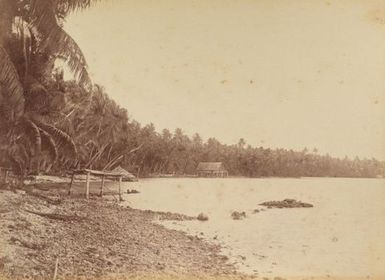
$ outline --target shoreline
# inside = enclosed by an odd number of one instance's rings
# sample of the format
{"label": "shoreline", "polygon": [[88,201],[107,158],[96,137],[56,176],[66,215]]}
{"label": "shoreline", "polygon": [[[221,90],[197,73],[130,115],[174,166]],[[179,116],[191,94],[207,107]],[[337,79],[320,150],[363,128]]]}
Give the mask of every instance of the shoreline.
{"label": "shoreline", "polygon": [[[253,274],[239,268],[235,260],[222,243],[210,241],[213,236],[166,225],[173,223],[188,221],[197,222],[195,217],[175,213],[152,210],[136,209],[118,202],[113,195],[107,195],[102,199],[93,193],[88,201],[82,197],[82,193],[69,197],[63,183],[49,182],[32,184],[13,191],[0,188],[0,279],[53,279],[56,260],[58,261],[57,280],[62,279],[237,279],[287,280],[312,279],[362,279],[359,277],[306,275],[302,276],[290,275],[280,272],[269,275],[261,274],[263,263],[257,260],[253,263],[259,273]],[[373,274],[369,279],[384,279]],[[247,262],[253,261],[246,254],[238,257],[247,256]],[[182,213],[184,211],[170,210]]]}
{"label": "shoreline", "polygon": [[130,278],[157,278],[161,277],[228,278],[253,278],[238,273],[233,265],[228,263],[228,258],[220,253],[220,246],[208,243],[201,238],[189,235],[181,231],[169,229],[155,222],[156,219],[177,221],[195,219],[186,215],[135,209],[128,207],[123,207],[112,201],[95,198],[88,200],[62,197],[52,192],[48,195],[44,191],[44,197],[53,197],[49,200],[31,195],[22,190],[11,191],[7,190],[0,190],[0,218],[2,222],[0,226],[0,279],[53,279],[56,261],[58,262],[57,279]]}

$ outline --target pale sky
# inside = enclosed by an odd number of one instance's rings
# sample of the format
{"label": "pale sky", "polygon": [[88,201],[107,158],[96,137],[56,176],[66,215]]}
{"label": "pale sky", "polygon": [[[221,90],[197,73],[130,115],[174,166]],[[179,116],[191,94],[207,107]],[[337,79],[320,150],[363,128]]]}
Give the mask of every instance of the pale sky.
{"label": "pale sky", "polygon": [[355,156],[385,159],[385,1],[351,0],[341,1],[325,1],[295,0],[289,1],[255,0],[108,0],[97,4],[92,8],[69,17],[65,28],[78,43],[86,56],[93,81],[104,86],[110,96],[129,112],[130,116],[143,124],[154,123],[158,131],[180,127],[188,135],[198,132],[205,140],[211,136],[227,144],[236,143],[241,136],[251,146],[278,147],[299,150],[316,147],[320,153],[329,153],[336,156]]}

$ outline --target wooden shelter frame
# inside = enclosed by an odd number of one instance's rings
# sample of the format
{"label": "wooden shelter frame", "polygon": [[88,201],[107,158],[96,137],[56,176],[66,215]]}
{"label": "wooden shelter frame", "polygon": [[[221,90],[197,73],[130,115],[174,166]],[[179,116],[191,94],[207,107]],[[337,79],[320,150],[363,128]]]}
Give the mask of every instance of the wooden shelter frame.
{"label": "wooden shelter frame", "polygon": [[86,175],[86,180],[85,193],[86,199],[89,199],[90,187],[90,175],[96,176],[102,178],[100,188],[100,192],[99,194],[102,198],[103,194],[103,188],[105,184],[105,179],[108,178],[112,178],[116,179],[117,177],[119,184],[119,200],[122,201],[121,190],[122,179],[124,176],[123,174],[111,172],[112,171],[102,171],[87,169],[81,169],[77,170],[73,170],[72,172],[71,181],[69,185],[68,194],[69,195],[71,194],[71,190],[74,182],[75,180],[75,175]]}

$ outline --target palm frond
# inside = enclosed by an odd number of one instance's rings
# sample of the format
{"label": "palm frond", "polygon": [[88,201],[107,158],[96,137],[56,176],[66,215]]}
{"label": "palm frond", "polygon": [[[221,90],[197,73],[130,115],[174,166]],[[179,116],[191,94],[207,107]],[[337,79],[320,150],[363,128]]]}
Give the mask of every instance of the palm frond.
{"label": "palm frond", "polygon": [[57,146],[60,146],[67,150],[65,152],[67,157],[76,157],[77,155],[77,151],[76,146],[72,138],[68,134],[61,130],[51,125],[46,124],[42,123],[38,123],[38,126],[43,130],[52,136]]}
{"label": "palm frond", "polygon": [[61,11],[65,15],[74,11],[82,10],[90,7],[93,3],[93,2],[97,2],[99,0],[58,0],[56,1],[57,5],[57,9]]}
{"label": "palm frond", "polygon": [[88,67],[86,60],[83,53],[78,45],[64,30],[59,27],[57,27],[53,33],[52,31],[50,38],[48,39],[50,47],[53,49],[55,54],[59,57],[63,58],[75,77],[81,85],[86,86],[91,86],[91,80],[87,69]]}
{"label": "palm frond", "polygon": [[40,128],[40,132],[42,139],[42,149],[44,149],[48,150],[48,151],[53,163],[55,163],[58,157],[58,151],[57,146],[52,136],[45,131],[41,129]]}
{"label": "palm frond", "polygon": [[0,93],[2,97],[0,105],[0,117],[8,121],[14,121],[23,115],[24,108],[24,102],[23,87],[20,81],[15,67],[7,53],[5,49],[0,45]]}
{"label": "palm frond", "polygon": [[29,138],[25,137],[23,137],[19,139],[18,144],[23,145],[23,146],[25,149],[26,155],[27,153],[28,158],[32,158],[35,154],[35,152],[32,144]]}
{"label": "palm frond", "polygon": [[30,139],[34,147],[34,152],[38,155],[39,155],[41,151],[42,141],[40,132],[39,128],[36,123],[28,119],[26,119],[24,120],[25,132]]}
{"label": "palm frond", "polygon": [[30,24],[34,26],[46,29],[48,29],[50,24],[52,25],[57,24],[57,22],[55,14],[55,8],[54,1],[52,0],[30,0],[29,15],[30,20]]}
{"label": "palm frond", "polygon": [[28,76],[25,80],[25,89],[26,87],[25,94],[25,110],[28,111],[35,111],[41,113],[46,110],[49,103],[49,95],[46,89],[42,84],[32,77]]}
{"label": "palm frond", "polygon": [[[53,55],[63,58],[79,83],[85,86],[91,86],[91,81],[87,69],[87,64],[84,56],[81,50],[77,44],[61,27],[58,22],[58,18],[56,16],[56,10],[57,8],[52,0],[31,0],[30,17],[32,18],[31,25],[35,26],[41,34],[43,38],[43,43],[40,45],[43,50],[48,48]],[[81,1],[66,1],[72,3],[70,7],[75,7],[73,2],[83,3],[78,5],[78,7],[87,7],[87,3],[91,0],[83,0]]]}
{"label": "palm frond", "polygon": [[19,144],[13,144],[15,145],[11,145],[8,149],[7,158],[11,164],[12,168],[16,174],[20,174],[21,175],[25,173],[26,167],[29,160],[28,155],[26,151],[24,146]]}

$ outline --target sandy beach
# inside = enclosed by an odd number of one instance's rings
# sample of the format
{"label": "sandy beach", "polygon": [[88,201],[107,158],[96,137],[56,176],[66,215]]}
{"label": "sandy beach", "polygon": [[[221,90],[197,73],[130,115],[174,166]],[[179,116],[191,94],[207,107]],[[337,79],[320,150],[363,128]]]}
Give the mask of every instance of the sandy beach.
{"label": "sandy beach", "polygon": [[4,279],[53,279],[57,262],[57,279],[80,279],[111,278],[116,279],[185,277],[204,278],[229,276],[239,278],[245,277],[236,273],[233,266],[227,262],[227,257],[221,255],[219,246],[206,243],[198,237],[188,235],[180,231],[168,229],[161,225],[154,223],[155,220],[181,220],[194,218],[183,215],[169,213],[137,210],[120,206],[113,201],[101,200],[95,197],[90,200],[67,198],[45,191],[42,197],[33,196],[23,190],[12,191],[8,190],[0,190],[0,213],[1,217],[0,232],[0,272]]}

